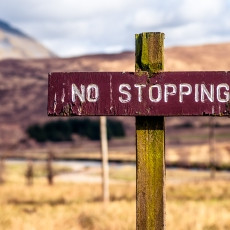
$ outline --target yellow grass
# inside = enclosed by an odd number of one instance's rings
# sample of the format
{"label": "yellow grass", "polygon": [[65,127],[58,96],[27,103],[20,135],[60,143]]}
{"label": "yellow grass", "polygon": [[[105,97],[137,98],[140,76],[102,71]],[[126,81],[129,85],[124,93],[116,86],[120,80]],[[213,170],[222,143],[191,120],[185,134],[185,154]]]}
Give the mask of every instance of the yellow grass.
{"label": "yellow grass", "polygon": [[[76,184],[56,184],[52,187],[38,181],[34,186],[30,187],[23,185],[8,184],[1,186],[0,193],[0,203],[1,207],[0,212],[0,229],[51,229],[68,229],[133,229],[135,216],[135,203],[134,186],[127,186],[111,187],[112,194],[111,195],[112,201],[108,208],[105,208],[100,201],[101,187],[98,185]],[[127,188],[127,193],[124,192]]]}
{"label": "yellow grass", "polygon": [[[128,230],[135,229],[135,184],[133,180],[131,181],[120,183],[121,175],[118,183],[110,186],[111,196],[111,203],[106,207],[100,202],[101,196],[101,184],[96,184],[57,182],[52,186],[48,186],[44,178],[36,178],[34,185],[29,187],[25,185],[22,177],[19,181],[20,176],[16,176],[8,178],[8,182],[0,186],[0,230],[70,230],[74,229],[81,230]],[[230,230],[230,191],[229,174],[218,173],[217,179],[212,181],[208,179],[208,173],[193,172],[184,170],[169,170],[167,173],[168,180],[167,187],[167,213],[166,218],[167,226],[167,230]],[[125,169],[123,173],[134,173]]]}

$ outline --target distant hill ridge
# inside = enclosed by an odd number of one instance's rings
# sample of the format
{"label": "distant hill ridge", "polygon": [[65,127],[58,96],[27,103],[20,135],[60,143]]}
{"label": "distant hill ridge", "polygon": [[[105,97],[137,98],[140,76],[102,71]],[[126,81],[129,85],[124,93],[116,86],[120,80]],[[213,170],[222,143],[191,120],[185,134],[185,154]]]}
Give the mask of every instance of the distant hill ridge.
{"label": "distant hill ridge", "polygon": [[0,29],[1,29],[7,32],[17,35],[25,37],[29,38],[28,37],[26,34],[19,30],[13,27],[9,24],[7,22],[3,21],[0,19]]}
{"label": "distant hill ridge", "polygon": [[56,56],[50,51],[34,39],[29,36],[20,30],[16,28],[15,28],[8,23],[2,20],[0,20],[0,59],[21,59],[48,58]]}

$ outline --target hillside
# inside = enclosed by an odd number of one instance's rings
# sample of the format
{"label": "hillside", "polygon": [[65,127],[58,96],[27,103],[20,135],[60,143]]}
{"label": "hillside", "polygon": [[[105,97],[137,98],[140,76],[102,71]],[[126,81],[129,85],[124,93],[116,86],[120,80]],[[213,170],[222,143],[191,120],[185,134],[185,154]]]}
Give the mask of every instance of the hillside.
{"label": "hillside", "polygon": [[187,70],[188,71],[213,71],[211,70],[221,71],[230,70],[230,60],[229,55],[230,47],[230,43],[224,43],[222,44],[210,44],[201,46],[181,47],[175,47],[167,49],[165,53],[165,69],[169,71],[173,70],[174,71],[178,70],[179,71]]}
{"label": "hillside", "polygon": [[7,23],[1,20],[0,21],[0,60],[9,58],[18,59],[39,58],[43,58],[54,57],[54,54],[51,52],[46,48],[32,38],[27,35],[21,31],[13,27]]}
{"label": "hillside", "polygon": [[[0,101],[1,105],[0,116],[0,145],[4,144],[14,146],[20,140],[25,138],[24,131],[27,126],[33,123],[41,123],[53,118],[47,118],[47,77],[49,72],[62,71],[134,71],[134,53],[129,52],[119,54],[101,55],[91,55],[73,58],[63,59],[55,58],[31,60],[6,60],[0,61]],[[230,49],[230,43],[228,44],[221,44],[192,47],[179,47],[169,48],[165,50],[165,70],[219,70],[226,70],[230,69],[230,61],[229,57]],[[194,119],[193,117],[175,118],[167,118],[167,126],[178,124],[184,122],[188,121],[196,124],[207,118]],[[126,126],[131,134],[134,130],[134,118],[118,118],[125,121]],[[225,118],[220,121],[228,123],[229,119]]]}

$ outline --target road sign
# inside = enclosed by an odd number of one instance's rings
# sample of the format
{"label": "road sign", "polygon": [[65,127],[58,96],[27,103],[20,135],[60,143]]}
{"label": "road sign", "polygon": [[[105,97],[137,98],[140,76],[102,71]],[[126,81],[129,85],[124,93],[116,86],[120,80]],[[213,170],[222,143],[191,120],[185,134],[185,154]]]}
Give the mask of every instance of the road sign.
{"label": "road sign", "polygon": [[135,69],[137,73],[115,72],[96,72],[51,73],[49,77],[48,100],[48,115],[59,116],[99,116],[103,115],[114,116],[136,116],[137,162],[137,222],[136,226],[138,230],[165,230],[165,139],[164,116],[202,116],[206,115],[221,116],[230,116],[230,72],[162,72],[164,65],[163,56],[163,49],[164,33],[156,33],[144,33],[136,35]]}
{"label": "road sign", "polygon": [[126,116],[178,116],[197,115],[201,116],[205,115],[226,116],[230,116],[230,72],[218,71],[212,72],[163,72],[154,74],[150,77],[146,74],[141,75],[139,74],[124,72],[90,72],[50,73],[49,78],[48,109],[48,115],[64,116],[71,115],[81,116],[85,115],[89,116],[93,115]]}

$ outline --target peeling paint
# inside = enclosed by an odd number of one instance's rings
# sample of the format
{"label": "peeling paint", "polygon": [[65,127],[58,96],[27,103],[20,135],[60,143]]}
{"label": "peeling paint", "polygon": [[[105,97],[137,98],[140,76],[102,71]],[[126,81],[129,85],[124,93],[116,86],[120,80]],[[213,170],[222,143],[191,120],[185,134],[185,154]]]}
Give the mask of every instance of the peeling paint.
{"label": "peeling paint", "polygon": [[63,88],[62,97],[61,100],[63,104],[65,100],[65,89]]}
{"label": "peeling paint", "polygon": [[62,116],[69,116],[73,115],[73,113],[72,106],[70,104],[66,104],[68,105],[63,106],[62,110],[60,114]]}
{"label": "peeling paint", "polygon": [[56,98],[56,94],[55,92],[54,101],[54,106],[53,104],[54,108],[54,113],[56,113],[57,99],[56,101],[57,96]]}
{"label": "peeling paint", "polygon": [[228,115],[230,118],[230,101],[228,102],[227,102],[225,106],[226,106],[225,115]]}
{"label": "peeling paint", "polygon": [[[110,76],[110,84],[109,82],[110,86],[110,110],[112,113],[113,109],[113,105],[112,107],[113,101],[113,94],[112,81],[112,74],[110,74],[109,78]],[[121,73],[124,74],[124,72]]]}
{"label": "peeling paint", "polygon": [[78,109],[78,114],[81,115],[82,115],[82,104]]}

